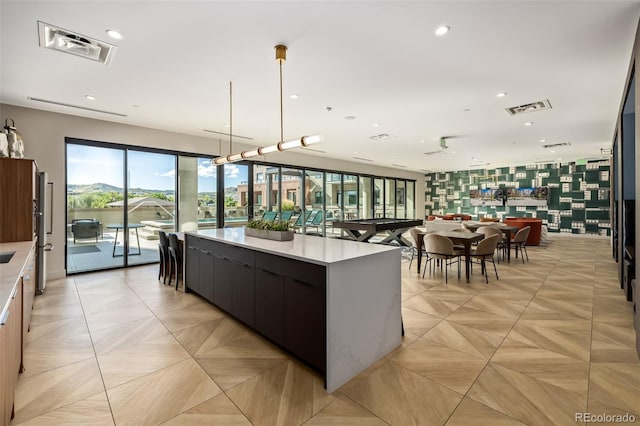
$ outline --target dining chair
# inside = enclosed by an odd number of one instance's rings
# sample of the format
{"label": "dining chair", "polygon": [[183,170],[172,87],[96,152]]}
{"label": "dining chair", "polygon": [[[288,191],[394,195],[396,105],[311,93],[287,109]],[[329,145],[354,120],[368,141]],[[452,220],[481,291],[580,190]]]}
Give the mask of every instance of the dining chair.
{"label": "dining chair", "polygon": [[[502,235],[494,234],[490,236],[487,236],[479,242],[477,246],[471,249],[470,257],[478,259],[481,265],[481,271],[485,276],[486,283],[488,284],[488,273],[486,267],[486,261],[488,260],[493,263],[496,279],[499,279],[494,259],[494,254],[501,236]],[[500,230],[500,234],[502,234]]]}
{"label": "dining chair", "polygon": [[[425,251],[430,258],[440,260],[441,269],[444,263],[445,273],[445,283],[448,283],[448,267],[452,264],[458,262],[458,280],[460,277],[460,256],[464,256],[464,251],[459,249],[454,248],[454,244],[449,238],[435,234],[426,234],[424,238]],[[426,271],[426,267],[423,271],[423,278]]]}
{"label": "dining chair", "polygon": [[158,229],[159,242],[158,246],[160,259],[158,281],[162,277],[163,281],[163,285],[166,284],[167,274],[168,276],[170,266],[169,243],[167,235],[164,231]]}
{"label": "dining chair", "polygon": [[522,262],[524,263],[524,255],[526,255],[528,262],[528,254],[526,248],[526,243],[532,226],[526,226],[518,231],[511,242],[511,247],[514,248],[516,259],[519,251],[522,258]]}
{"label": "dining chair", "polygon": [[499,236],[497,245],[496,249],[498,252],[498,262],[500,259],[500,253],[504,259],[505,255],[504,251],[506,248],[506,244],[504,238],[505,238],[502,230],[494,226],[482,226],[477,228],[476,232],[484,234],[485,238],[493,235],[497,235]]}
{"label": "dining chair", "polygon": [[169,242],[169,246],[168,248],[170,259],[169,285],[171,285],[171,277],[175,275],[176,282],[175,287],[176,291],[178,289],[179,281],[179,277],[182,276],[183,260],[182,246],[181,245],[176,234],[171,232],[168,236]]}
{"label": "dining chair", "polygon": [[[427,265],[431,260],[426,252],[424,244],[424,240],[420,238],[420,234],[424,234],[424,232],[419,230],[419,229],[415,227],[410,229],[410,233],[412,237],[412,253],[409,266],[409,270],[411,268],[413,259],[417,255],[419,250],[421,250],[423,255],[426,255]],[[421,265],[418,265],[418,272],[420,269]]]}

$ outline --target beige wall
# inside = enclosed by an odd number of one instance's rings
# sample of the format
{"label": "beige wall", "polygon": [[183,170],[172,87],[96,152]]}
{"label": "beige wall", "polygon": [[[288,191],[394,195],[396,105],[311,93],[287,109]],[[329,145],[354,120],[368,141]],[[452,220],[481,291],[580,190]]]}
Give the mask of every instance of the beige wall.
{"label": "beige wall", "polygon": [[[65,137],[69,137],[145,147],[153,147],[201,154],[214,155],[218,154],[217,138],[207,138],[87,118],[20,107],[0,103],[0,116],[3,124],[5,118],[12,118],[24,139],[26,158],[36,159],[39,169],[49,172],[49,180],[55,182],[54,199],[54,234],[51,241],[56,247],[47,260],[47,276],[51,279],[64,276],[65,216]],[[404,178],[416,180],[416,218],[424,217],[424,177],[422,173],[404,171],[292,152],[272,154],[274,162],[285,164],[383,176]],[[238,150],[252,148],[233,143]]]}

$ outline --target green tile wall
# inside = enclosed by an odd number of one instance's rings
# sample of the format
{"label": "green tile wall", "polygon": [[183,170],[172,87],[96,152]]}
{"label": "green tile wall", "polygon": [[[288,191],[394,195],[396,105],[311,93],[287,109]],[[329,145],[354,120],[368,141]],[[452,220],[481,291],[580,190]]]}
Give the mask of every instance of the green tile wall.
{"label": "green tile wall", "polygon": [[[503,218],[508,216],[541,218],[547,226],[549,232],[559,232],[579,234],[610,235],[609,187],[610,166],[608,161],[592,161],[585,164],[577,165],[573,162],[560,164],[542,164],[501,168],[456,171],[425,174],[425,214],[470,213],[474,220],[484,216]],[[470,206],[469,189],[524,187],[549,186],[549,204],[545,207],[528,206],[524,207],[507,206],[503,207],[481,206]]]}

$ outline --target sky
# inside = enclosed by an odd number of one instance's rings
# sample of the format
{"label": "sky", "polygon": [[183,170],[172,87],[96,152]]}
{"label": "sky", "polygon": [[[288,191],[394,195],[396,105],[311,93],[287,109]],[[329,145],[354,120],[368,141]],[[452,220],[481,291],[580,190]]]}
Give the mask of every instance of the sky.
{"label": "sky", "polygon": [[[103,183],[123,188],[123,168],[125,151],[107,148],[67,144],[67,184],[84,184]],[[168,154],[161,154],[130,150],[128,151],[129,187],[159,190],[172,190],[175,186],[176,157]],[[216,167],[212,166],[209,158],[198,158],[198,192],[216,192]],[[237,186],[241,181],[246,183],[248,170],[247,166],[227,163],[224,167],[225,173],[225,187]]]}

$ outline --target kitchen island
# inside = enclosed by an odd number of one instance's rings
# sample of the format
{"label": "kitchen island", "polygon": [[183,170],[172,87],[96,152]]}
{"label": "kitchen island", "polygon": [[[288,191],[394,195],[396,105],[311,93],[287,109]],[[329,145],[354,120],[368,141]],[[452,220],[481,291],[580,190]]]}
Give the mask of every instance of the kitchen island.
{"label": "kitchen island", "polygon": [[196,293],[296,356],[324,375],[326,391],[332,392],[398,346],[401,341],[401,257],[400,248],[296,234],[293,241],[280,242],[244,236],[244,228],[226,228],[185,233],[185,281],[187,289]]}

